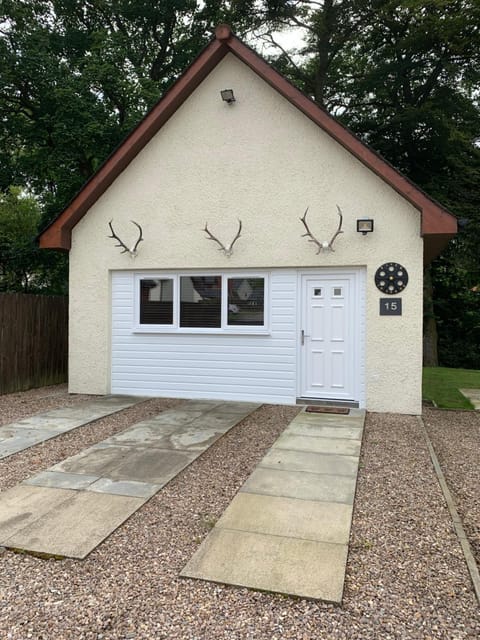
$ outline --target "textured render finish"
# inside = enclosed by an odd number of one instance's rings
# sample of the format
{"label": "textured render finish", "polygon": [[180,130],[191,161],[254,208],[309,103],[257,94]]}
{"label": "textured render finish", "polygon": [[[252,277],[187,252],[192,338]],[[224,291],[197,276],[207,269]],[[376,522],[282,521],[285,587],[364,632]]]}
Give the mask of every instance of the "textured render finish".
{"label": "textured render finish", "polygon": [[[305,268],[365,266],[367,279],[366,348],[366,393],[368,410],[421,413],[422,268],[423,254],[419,212],[234,57],[228,54],[120,176],[73,230],[70,258],[70,392],[108,393],[109,389],[111,303],[110,270],[157,270],[296,267]],[[409,271],[409,283],[403,295],[403,317],[380,317],[378,311],[379,292],[375,287],[372,277],[377,267],[388,261],[399,261]],[[309,222],[314,233],[322,240],[330,238],[337,225],[336,204],[344,213],[344,233],[337,239],[335,252],[316,255],[313,245],[305,240],[299,218],[309,205]],[[133,218],[143,226],[145,239],[134,262],[118,250],[107,236],[108,221],[113,218],[117,233],[128,243],[136,233],[129,221]],[[216,236],[229,241],[235,233],[237,216],[243,220],[243,231],[230,260],[204,239],[202,228],[206,219]],[[375,218],[375,233],[365,237],[355,231],[356,219],[363,216]],[[220,100],[219,90],[232,85],[238,102],[229,107]]]}

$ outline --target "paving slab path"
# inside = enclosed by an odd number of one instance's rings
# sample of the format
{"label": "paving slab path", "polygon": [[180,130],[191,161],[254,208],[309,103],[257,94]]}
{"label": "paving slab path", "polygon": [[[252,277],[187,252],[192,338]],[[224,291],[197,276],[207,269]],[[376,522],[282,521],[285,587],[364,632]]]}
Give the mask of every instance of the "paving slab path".
{"label": "paving slab path", "polygon": [[220,437],[260,405],[249,403],[203,401],[190,401],[137,424],[28,479],[21,484],[0,494],[0,546],[51,556],[84,558],[109,535],[167,483],[207,449]]}
{"label": "paving slab path", "polygon": [[468,399],[472,402],[475,410],[480,410],[480,389],[459,389],[462,394]]}
{"label": "paving slab path", "polygon": [[0,459],[3,459],[21,451],[72,430],[142,402],[146,398],[125,396],[104,396],[91,401],[86,401],[74,406],[59,408],[25,418],[17,422],[0,426]]}
{"label": "paving slab path", "polygon": [[352,408],[347,416],[300,412],[274,444],[250,476],[191,560],[182,571],[182,576],[339,603],[342,598],[365,411]]}

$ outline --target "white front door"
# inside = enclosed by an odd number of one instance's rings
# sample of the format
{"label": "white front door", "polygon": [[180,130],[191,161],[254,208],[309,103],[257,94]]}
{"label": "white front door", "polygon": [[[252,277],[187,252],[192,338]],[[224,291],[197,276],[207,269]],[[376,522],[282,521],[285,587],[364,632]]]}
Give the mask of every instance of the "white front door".
{"label": "white front door", "polygon": [[301,342],[300,397],[333,400],[359,401],[359,333],[358,329],[360,322],[358,274],[353,272],[341,274],[302,275],[302,293]]}

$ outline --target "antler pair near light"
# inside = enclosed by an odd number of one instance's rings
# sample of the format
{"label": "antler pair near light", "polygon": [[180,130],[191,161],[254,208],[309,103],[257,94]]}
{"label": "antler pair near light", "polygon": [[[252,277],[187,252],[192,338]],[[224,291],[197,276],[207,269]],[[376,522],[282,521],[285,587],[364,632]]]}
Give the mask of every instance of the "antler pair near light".
{"label": "antler pair near light", "polygon": [[239,226],[238,231],[235,237],[230,244],[226,246],[213,235],[208,229],[208,225],[207,221],[203,230],[208,234],[207,239],[214,241],[220,245],[219,251],[223,251],[226,257],[230,257],[233,252],[233,247],[238,238],[241,236],[242,224],[241,220],[239,218]]}
{"label": "antler pair near light", "polygon": [[132,258],[135,258],[137,254],[137,248],[140,242],[143,241],[143,234],[141,226],[133,220],[130,221],[139,229],[139,236],[135,244],[130,248],[115,234],[112,224],[113,220],[108,223],[112,233],[113,234],[107,237],[117,240],[119,242],[114,246],[123,248],[121,254],[128,252]]}
{"label": "antler pair near light", "polygon": [[307,224],[306,219],[308,208],[308,206],[306,210],[303,217],[300,218],[306,229],[306,233],[301,236],[310,238],[308,241],[316,244],[318,248],[316,253],[318,254],[322,251],[334,251],[333,244],[335,240],[339,234],[343,233],[342,229],[343,217],[340,207],[337,205],[338,214],[340,219],[338,229],[332,237],[330,241],[325,241],[321,242],[316,239],[312,234]]}

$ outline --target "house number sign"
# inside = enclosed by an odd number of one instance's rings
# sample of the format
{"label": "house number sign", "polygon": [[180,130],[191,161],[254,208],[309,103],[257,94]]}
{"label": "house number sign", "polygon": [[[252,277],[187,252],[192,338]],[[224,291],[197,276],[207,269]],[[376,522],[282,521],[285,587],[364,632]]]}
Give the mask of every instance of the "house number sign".
{"label": "house number sign", "polygon": [[402,298],[380,298],[380,315],[389,316],[402,316]]}

